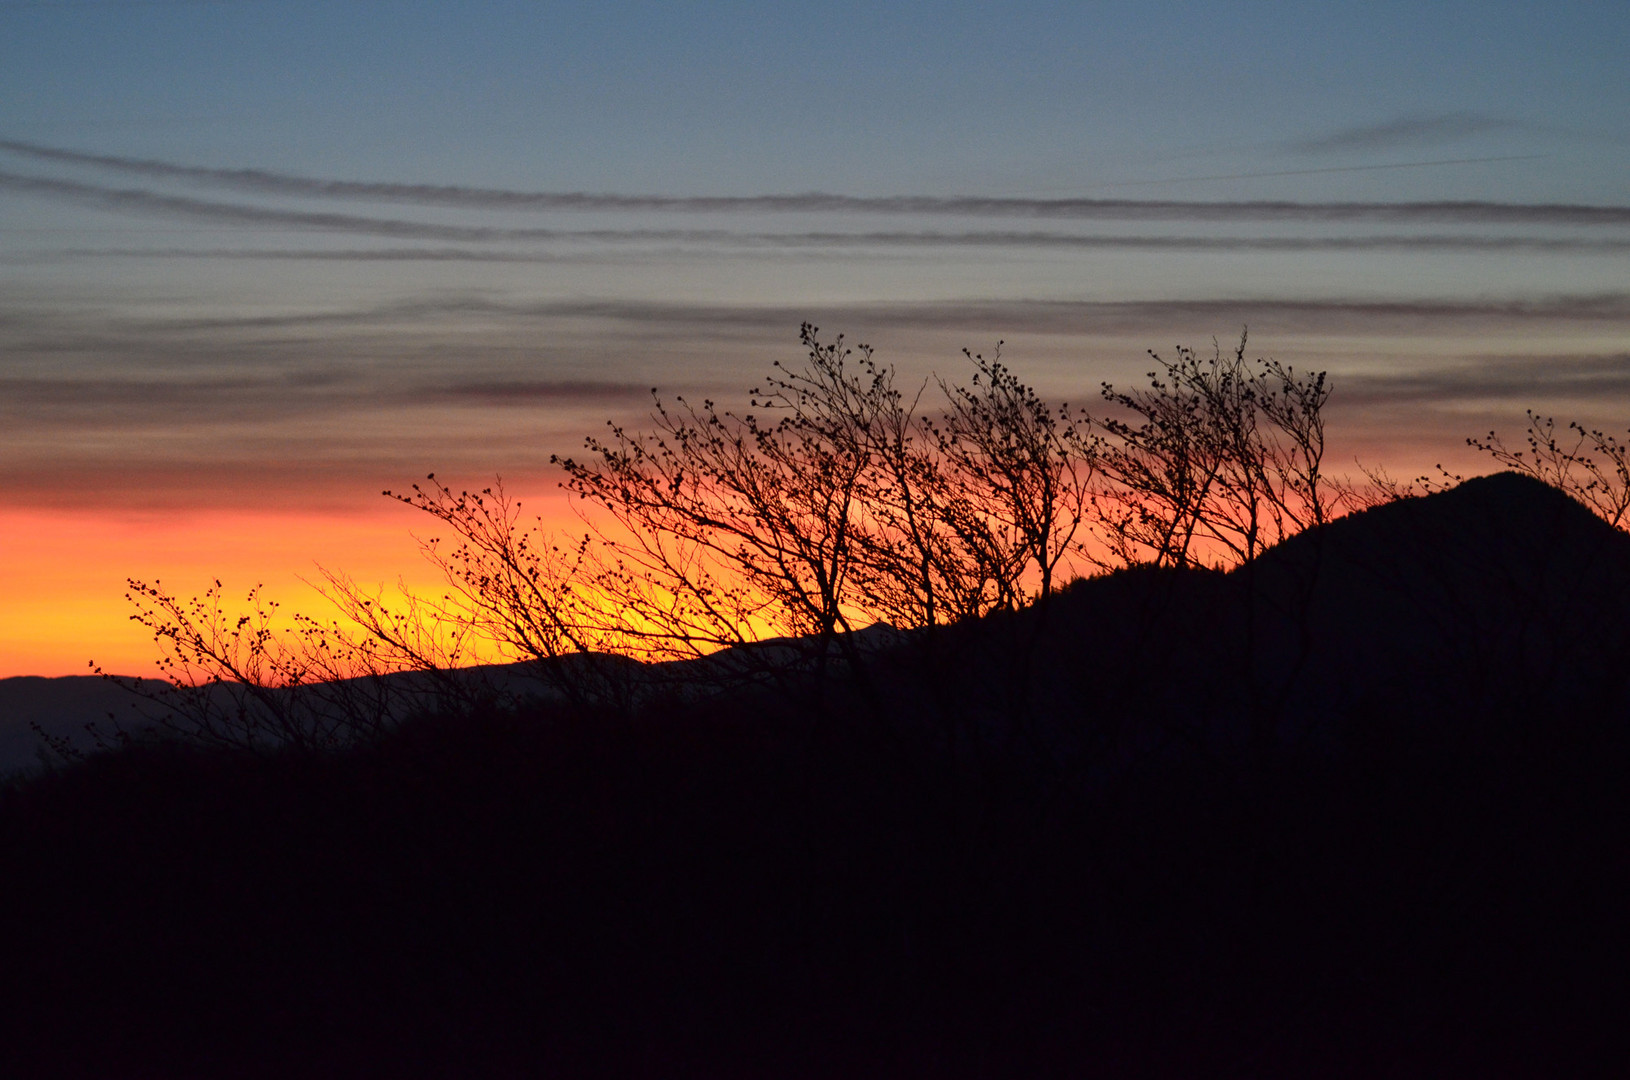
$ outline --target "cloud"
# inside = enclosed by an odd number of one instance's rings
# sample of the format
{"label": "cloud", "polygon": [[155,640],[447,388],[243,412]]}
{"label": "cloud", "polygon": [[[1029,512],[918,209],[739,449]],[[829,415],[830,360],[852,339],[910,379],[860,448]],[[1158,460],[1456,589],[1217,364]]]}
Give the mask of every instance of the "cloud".
{"label": "cloud", "polygon": [[1468,112],[1456,112],[1434,115],[1397,117],[1378,123],[1346,127],[1323,135],[1290,140],[1280,144],[1285,151],[1303,154],[1384,150],[1441,146],[1475,136],[1518,129],[1525,126],[1515,121]]}
{"label": "cloud", "polygon": [[[550,356],[566,355],[599,365],[631,335],[646,343],[639,354],[653,363],[665,347],[706,349],[727,338],[771,345],[790,339],[806,319],[839,331],[950,331],[1011,336],[1028,333],[1076,337],[1110,334],[1216,333],[1247,325],[1281,332],[1381,335],[1482,332],[1508,326],[1621,326],[1630,321],[1630,292],[1542,297],[1275,299],[1245,296],[1131,301],[967,299],[753,305],[598,299],[519,301],[465,290],[426,292],[372,305],[180,318],[92,317],[81,311],[14,311],[8,325],[0,320],[0,345],[21,364],[27,356],[58,367],[77,358],[118,357],[168,370],[228,371],[247,363],[262,371],[309,371],[314,340],[333,369],[344,374],[353,365],[420,365],[425,372],[445,371],[452,362],[487,365],[453,384],[485,385],[508,380],[517,356],[537,355],[537,342],[549,342]],[[434,385],[449,385],[445,377],[424,375]],[[643,388],[645,374],[628,381]]]}
{"label": "cloud", "polygon": [[0,391],[18,412],[34,413],[50,409],[98,410],[110,405],[126,405],[145,411],[162,404],[189,407],[203,402],[240,396],[247,391],[266,388],[266,381],[244,378],[190,378],[186,380],[52,377],[0,377]]}
{"label": "cloud", "polygon": [[13,431],[28,427],[48,432],[65,423],[96,427],[106,424],[172,430],[213,426],[225,422],[258,421],[429,404],[535,405],[553,402],[583,404],[620,402],[649,396],[650,386],[629,381],[549,378],[449,380],[434,372],[402,372],[383,385],[377,373],[345,363],[268,370],[263,358],[252,365],[257,374],[221,374],[219,368],[238,369],[252,366],[233,363],[231,354],[210,373],[181,366],[166,377],[122,378],[99,371],[61,376],[0,377],[0,393]]}
{"label": "cloud", "polygon": [[458,383],[427,388],[420,393],[434,400],[463,399],[478,401],[485,404],[534,406],[541,402],[610,402],[633,398],[647,398],[650,392],[649,386],[627,382],[584,380],[496,380]]}
{"label": "cloud", "polygon": [[[872,214],[1084,220],[1243,221],[1337,221],[1575,225],[1630,225],[1630,205],[1533,204],[1480,201],[1424,201],[1389,203],[1258,200],[1208,201],[907,195],[872,197],[818,193],[747,196],[702,196],[524,192],[480,188],[318,180],[252,170],[215,170],[93,155],[73,155],[96,163],[131,162],[146,170],[176,170],[179,175],[263,194],[387,201],[478,210],[570,210],[618,212]],[[65,179],[0,172],[0,189],[71,199],[112,209],[143,211],[242,225],[276,225],[383,236],[458,242],[593,236],[583,232],[564,234],[560,230],[450,225],[219,202],[167,194],[148,189],[117,189]],[[33,155],[46,150],[13,141],[0,143],[0,150],[28,147]]]}
{"label": "cloud", "polygon": [[1551,155],[1545,154],[1522,154],[1517,155],[1483,156],[1476,157],[1329,167],[1286,169],[1240,173],[1219,174],[1124,182],[1106,186],[1119,188],[1161,186],[1214,181],[1269,178],[1425,168],[1469,164],[1478,164],[1541,159]]}
{"label": "cloud", "polygon": [[268,370],[264,355],[247,364],[228,342],[179,365],[166,376],[124,379],[90,363],[72,375],[0,378],[0,455],[9,465],[0,482],[0,506],[131,508],[308,506],[313,498],[353,508],[382,486],[399,483],[428,469],[488,477],[498,468],[513,477],[547,474],[549,453],[569,449],[608,416],[634,416],[649,406],[649,385],[608,380],[512,377],[494,362],[482,365],[488,378],[449,378],[446,371],[331,362],[321,369]]}
{"label": "cloud", "polygon": [[96,168],[133,175],[189,181],[260,194],[337,199],[401,202],[423,205],[500,210],[616,209],[621,210],[674,209],[676,203],[710,203],[716,200],[690,200],[651,196],[622,196],[605,194],[532,192],[464,186],[349,181],[315,178],[260,169],[233,169],[193,166],[159,160],[80,152],[14,140],[0,140],[0,150],[42,161]]}
{"label": "cloud", "polygon": [[439,248],[405,247],[331,249],[201,248],[109,248],[63,248],[40,257],[67,258],[213,259],[256,261],[367,262],[462,262],[540,264],[550,264],[580,259],[581,255],[544,251],[522,251],[469,248]]}
{"label": "cloud", "polygon": [[503,302],[475,296],[428,298],[352,314],[370,320],[407,309],[424,314],[478,313],[526,318],[572,317],[678,325],[754,325],[780,329],[801,323],[813,305],[826,313],[876,324],[908,326],[972,326],[999,330],[1005,325],[1045,332],[1079,332],[1106,324],[1159,325],[1170,320],[1253,314],[1263,320],[1336,320],[1344,325],[1354,319],[1484,321],[1618,321],[1630,319],[1630,293],[1532,299],[1424,300],[1344,299],[1304,300],[1229,298],[1114,302],[1076,301],[980,300],[830,304],[774,307],[617,301],[565,301],[531,304]]}
{"label": "cloud", "polygon": [[115,189],[60,178],[29,176],[0,171],[0,190],[61,198],[106,209],[132,211],[242,226],[274,226],[338,233],[364,234],[390,238],[471,241],[559,238],[560,232],[552,229],[514,229],[479,226],[461,226],[359,216],[327,212],[306,211],[204,200],[143,189]]}
{"label": "cloud", "polygon": [[[682,243],[747,249],[962,248],[1034,248],[1045,249],[1279,253],[1368,251],[1567,254],[1576,255],[1630,253],[1630,236],[1608,237],[1435,234],[1269,237],[1081,234],[1061,232],[845,232],[745,233],[645,230],[598,230],[584,233],[561,232],[550,238],[616,244]],[[90,258],[156,258],[285,261],[556,263],[584,256],[551,251],[525,251],[467,248],[286,249],[170,248],[73,248],[51,253],[53,257]]]}
{"label": "cloud", "polygon": [[1343,405],[1377,406],[1414,405],[1462,405],[1472,402],[1512,402],[1522,404],[1576,402],[1588,405],[1606,401],[1621,402],[1630,397],[1630,353],[1600,355],[1481,357],[1450,366],[1402,374],[1355,373],[1342,378],[1340,392]]}
{"label": "cloud", "polygon": [[[1525,331],[1581,328],[1580,341],[1595,341],[1630,322],[1630,293],[1529,298],[1267,300],[1237,296],[1128,302],[971,300],[922,303],[834,303],[764,306],[595,300],[526,302],[467,292],[426,293],[389,303],[279,314],[177,319],[115,317],[74,308],[24,310],[0,327],[8,373],[0,380],[0,454],[9,462],[0,497],[14,505],[301,505],[316,494],[341,506],[428,469],[475,476],[547,474],[549,452],[567,450],[609,417],[639,425],[649,406],[648,389],[734,398],[771,359],[797,357],[796,328],[803,319],[884,346],[883,358],[909,368],[955,364],[957,345],[1005,337],[1065,398],[1092,397],[1100,379],[1137,380],[1144,345],[1200,344],[1249,324],[1255,342],[1312,343],[1309,361],[1338,369],[1333,409],[1344,416],[1339,435],[1459,445],[1459,439],[1531,404],[1567,417],[1630,400],[1630,356],[1469,357],[1441,355],[1469,334],[1489,342],[1508,326]],[[1437,344],[1405,373],[1376,373],[1376,365],[1435,335]],[[1405,431],[1400,416],[1423,418]],[[705,354],[711,367],[687,361]]]}

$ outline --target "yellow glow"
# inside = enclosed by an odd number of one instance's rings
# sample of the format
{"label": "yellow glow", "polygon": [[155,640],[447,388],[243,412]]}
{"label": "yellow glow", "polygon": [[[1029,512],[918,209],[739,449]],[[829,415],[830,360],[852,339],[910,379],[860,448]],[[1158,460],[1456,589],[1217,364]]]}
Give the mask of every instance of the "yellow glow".
{"label": "yellow glow", "polygon": [[[219,578],[227,605],[239,602],[253,585],[264,584],[263,596],[280,603],[283,614],[329,615],[329,607],[306,582],[321,581],[319,566],[345,573],[366,589],[379,585],[394,589],[399,580],[417,592],[439,595],[443,585],[439,572],[422,558],[415,536],[440,535],[431,519],[406,507],[379,499],[377,504],[347,515],[293,512],[165,512],[15,510],[0,512],[0,676],[84,674],[92,661],[107,671],[133,675],[153,675],[159,654],[148,631],[128,618],[135,610],[125,598],[127,577],[159,584],[180,599],[198,595]],[[548,523],[566,526],[576,522],[558,500],[528,500],[527,511],[545,510]]]}

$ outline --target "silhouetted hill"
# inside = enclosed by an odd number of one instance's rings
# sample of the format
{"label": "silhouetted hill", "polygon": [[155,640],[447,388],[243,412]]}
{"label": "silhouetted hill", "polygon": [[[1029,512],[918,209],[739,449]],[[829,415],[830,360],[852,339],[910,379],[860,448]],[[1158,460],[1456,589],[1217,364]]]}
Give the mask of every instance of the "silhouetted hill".
{"label": "silhouetted hill", "polygon": [[[84,732],[87,723],[100,723],[103,728],[111,731],[110,715],[129,726],[140,726],[140,718],[133,709],[137,699],[126,689],[97,676],[71,676],[52,678],[25,676],[0,679],[0,777],[44,766],[43,748],[35,725],[53,739],[65,740],[91,750],[96,742]],[[156,690],[160,683],[150,679],[144,684]]]}
{"label": "silhouetted hill", "polygon": [[1265,556],[1256,569],[1260,606],[1259,677],[1289,697],[1304,720],[1319,712],[1352,715],[1386,704],[1425,715],[1481,706],[1522,713],[1558,724],[1578,706],[1621,707],[1630,684],[1630,670],[1617,660],[1630,654],[1630,626],[1622,616],[1630,602],[1630,537],[1606,525],[1574,500],[1530,477],[1506,473],[1471,480],[1439,495],[1389,504],[1296,538]]}
{"label": "silhouetted hill", "polygon": [[[1304,533],[1232,572],[1139,568],[1077,582],[1045,608],[958,629],[942,642],[938,675],[943,695],[994,732],[1021,708],[1063,756],[1123,759],[1155,748],[1239,755],[1253,746],[1335,748],[1393,738],[1485,746],[1498,738],[1560,737],[1575,715],[1622,712],[1630,702],[1630,541],[1554,488],[1510,473],[1475,479],[1445,493],[1381,506]],[[1017,684],[1010,674],[1019,667],[1031,675]]]}
{"label": "silhouetted hill", "polygon": [[[703,688],[587,707],[539,694],[514,707],[414,716],[378,744],[327,754],[207,752],[174,745],[143,745],[0,792],[0,920],[16,930],[0,967],[0,1042],[8,1075],[323,1076],[1572,1076],[1617,1073],[1630,1046],[1615,990],[1630,967],[1630,767],[1623,612],[1630,596],[1630,541],[1542,485],[1505,475],[1336,521],[1228,574],[1143,568],[1078,583],[1043,608],[892,641],[878,631],[863,670],[760,680],[762,654],[678,685]],[[618,676],[674,687],[665,674],[618,666]]]}

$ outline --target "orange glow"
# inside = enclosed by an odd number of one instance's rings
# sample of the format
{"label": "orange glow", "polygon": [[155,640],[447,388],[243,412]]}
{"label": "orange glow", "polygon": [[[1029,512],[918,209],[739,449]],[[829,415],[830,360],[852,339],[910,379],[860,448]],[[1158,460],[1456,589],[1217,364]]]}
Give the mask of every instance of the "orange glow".
{"label": "orange glow", "polygon": [[[238,612],[250,588],[263,584],[262,598],[279,603],[281,625],[297,612],[324,619],[335,613],[307,582],[321,581],[320,567],[342,573],[366,590],[404,585],[419,595],[439,595],[445,586],[439,572],[423,558],[416,537],[448,536],[448,529],[421,512],[376,495],[345,508],[295,509],[275,498],[264,510],[185,508],[139,510],[119,505],[70,509],[22,508],[0,511],[0,676],[85,674],[92,662],[111,673],[154,676],[160,655],[149,631],[129,619],[135,608],[125,599],[127,577],[159,585],[166,593],[183,600],[200,594],[218,578],[227,610]],[[509,492],[521,500],[526,521],[540,515],[545,528],[580,535],[585,529],[550,476],[528,492]],[[1089,558],[1060,567],[1058,582],[1095,571]],[[766,623],[756,628],[769,637],[789,630]],[[646,641],[627,644],[635,654],[653,646]],[[1100,543],[1088,555],[1108,555]]]}
{"label": "orange glow", "polygon": [[[364,587],[402,582],[415,591],[440,593],[442,578],[421,556],[415,536],[438,535],[432,520],[406,507],[376,497],[375,504],[350,513],[207,511],[172,512],[11,510],[0,512],[0,676],[85,674],[91,661],[112,673],[152,676],[159,655],[149,631],[129,620],[134,609],[125,598],[127,577],[161,584],[166,591],[181,598],[197,595],[219,578],[228,602],[240,601],[253,585],[264,584],[264,597],[279,602],[284,613],[330,614],[327,604],[306,582],[320,580],[319,566],[346,573]],[[543,511],[548,526],[576,523],[560,499],[527,499],[526,511]]]}

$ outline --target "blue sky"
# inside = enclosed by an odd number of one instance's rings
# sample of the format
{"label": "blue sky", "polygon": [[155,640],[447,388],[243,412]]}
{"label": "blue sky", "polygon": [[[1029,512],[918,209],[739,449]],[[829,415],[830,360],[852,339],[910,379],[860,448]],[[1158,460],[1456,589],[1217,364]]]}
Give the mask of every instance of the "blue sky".
{"label": "blue sky", "polygon": [[[907,366],[935,367],[966,345],[1031,334],[1025,302],[1084,304],[1075,334],[1037,329],[1029,362],[1062,391],[1083,367],[1124,375],[1143,350],[1256,328],[1262,345],[1363,378],[1445,354],[1463,367],[1492,351],[1608,356],[1625,348],[1611,317],[1510,319],[1517,308],[1627,293],[1630,206],[1630,11],[1621,4],[893,4],[410,3],[387,0],[0,0],[0,302],[11,319],[8,365],[23,415],[10,437],[33,462],[83,421],[50,412],[64,395],[109,398],[95,423],[117,423],[117,386],[143,386],[135,422],[175,392],[171,446],[196,424],[198,399],[252,416],[264,384],[324,386],[359,408],[379,379],[421,381],[426,399],[453,382],[583,384],[586,370],[617,384],[737,385],[792,339],[800,314],[880,340]],[[1436,329],[1354,314],[1375,303],[1472,305]],[[910,304],[988,311],[985,319],[906,318]],[[813,192],[859,198],[854,204],[729,202]],[[657,196],[658,204],[549,202],[572,193]],[[1090,305],[1145,304],[1122,334]],[[1284,303],[1326,305],[1325,334],[1311,313],[1280,321]],[[761,313],[753,335],[722,328],[742,310]],[[595,303],[621,305],[622,316],[563,315]],[[46,401],[28,404],[21,377],[44,382]],[[462,428],[436,420],[461,462]],[[1427,204],[1489,202],[1454,215]],[[35,486],[79,490],[57,473]]]}
{"label": "blue sky", "polygon": [[1623,74],[1630,22],[1622,4],[838,4],[434,4],[363,0],[174,0],[0,2],[0,89],[10,138],[217,164],[276,166],[323,175],[632,192],[755,194],[766,191],[1086,194],[1110,185],[1208,175],[1381,164],[1417,159],[1544,154],[1546,162],[1181,188],[1180,194],[1366,198],[1458,197],[1612,202],[1630,143],[1630,97]]}
{"label": "blue sky", "polygon": [[[638,423],[652,386],[732,400],[775,360],[796,360],[799,322],[869,341],[911,377],[960,373],[961,348],[1004,347],[1011,364],[1052,396],[1090,402],[1102,380],[1138,381],[1152,349],[1230,341],[1249,325],[1253,351],[1332,372],[1332,463],[1478,468],[1464,436],[1520,428],[1527,406],[1623,430],[1630,422],[1630,11],[1620,3],[1460,4],[443,4],[348,0],[0,0],[0,515],[55,513],[62,529],[93,535],[111,515],[299,511],[288,559],[299,567],[324,554],[314,512],[342,515],[425,471],[476,482],[495,473],[548,490],[550,452],[573,450],[608,417]],[[125,532],[98,564],[142,575],[143,554]]]}

